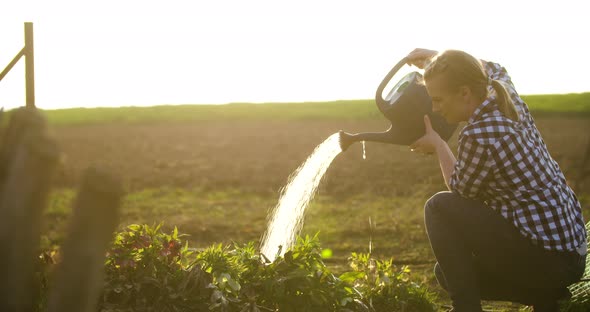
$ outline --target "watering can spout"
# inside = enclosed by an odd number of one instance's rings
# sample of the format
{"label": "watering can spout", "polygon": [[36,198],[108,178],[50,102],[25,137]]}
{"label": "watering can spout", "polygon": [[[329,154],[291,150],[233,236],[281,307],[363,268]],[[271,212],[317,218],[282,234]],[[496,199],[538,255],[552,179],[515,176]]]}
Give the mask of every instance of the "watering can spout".
{"label": "watering can spout", "polygon": [[355,142],[356,142],[354,133],[352,134],[345,132],[342,130],[340,130],[339,133],[339,143],[342,151],[346,151],[350,145],[351,145]]}
{"label": "watering can spout", "polygon": [[368,132],[352,134],[339,130],[340,140],[339,140],[342,151],[346,151],[350,145],[356,142],[363,141],[367,141],[385,143],[394,144],[398,144],[396,138],[395,131],[393,131],[393,127],[390,127],[388,131],[382,132]]}

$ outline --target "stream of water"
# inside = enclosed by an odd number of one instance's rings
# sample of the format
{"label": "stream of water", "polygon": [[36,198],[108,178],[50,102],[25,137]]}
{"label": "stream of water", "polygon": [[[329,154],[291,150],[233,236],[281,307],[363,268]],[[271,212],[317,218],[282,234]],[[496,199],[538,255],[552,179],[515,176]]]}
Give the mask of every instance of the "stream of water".
{"label": "stream of water", "polygon": [[306,208],[313,197],[322,178],[335,157],[342,151],[340,147],[339,138],[339,133],[335,133],[329,137],[322,143],[316,147],[312,153],[302,165],[289,177],[288,182],[282,189],[278,203],[269,213],[268,224],[267,229],[262,238],[261,253],[272,261],[278,256],[282,256],[287,250],[291,248],[296,241],[302,227]]}

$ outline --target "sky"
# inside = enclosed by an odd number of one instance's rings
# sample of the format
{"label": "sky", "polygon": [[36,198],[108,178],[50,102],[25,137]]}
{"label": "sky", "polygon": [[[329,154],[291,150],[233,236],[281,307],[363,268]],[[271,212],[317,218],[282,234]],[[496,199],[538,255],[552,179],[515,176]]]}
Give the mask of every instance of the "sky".
{"label": "sky", "polygon": [[[416,1],[277,0],[141,1],[128,0],[78,1],[22,1],[0,0],[0,71],[6,66],[24,45],[23,22],[34,22],[36,105],[45,109],[110,106],[146,106],[166,104],[220,104],[234,102],[300,102],[373,98],[377,87],[390,68],[416,47],[438,50],[461,49],[479,58],[497,62],[505,66],[521,94],[577,93],[590,91],[590,62],[586,61],[590,54],[588,6],[584,1],[519,1],[507,0],[481,1],[430,0]],[[25,104],[24,59],[0,83],[0,105],[10,109]],[[397,77],[416,69],[406,66]]]}

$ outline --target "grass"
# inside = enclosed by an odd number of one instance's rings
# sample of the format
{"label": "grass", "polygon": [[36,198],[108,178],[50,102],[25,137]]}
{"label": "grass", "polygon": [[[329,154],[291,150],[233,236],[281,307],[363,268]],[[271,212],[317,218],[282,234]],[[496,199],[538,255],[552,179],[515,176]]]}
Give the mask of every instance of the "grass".
{"label": "grass", "polygon": [[[384,260],[393,257],[395,265],[409,265],[412,271],[412,278],[440,294],[442,302],[448,302],[448,298],[438,286],[432,272],[434,261],[422,222],[422,205],[429,195],[428,191],[418,189],[415,193],[404,196],[376,196],[369,194],[358,194],[344,199],[328,195],[318,195],[308,208],[302,235],[319,233],[321,247],[333,251],[333,256],[325,261],[332,271],[339,274],[347,269],[347,257],[353,252],[367,253],[371,244],[373,257]],[[187,234],[192,247],[203,249],[215,243],[243,243],[251,241],[258,242],[266,226],[266,211],[277,203],[275,198],[233,189],[212,191],[196,189],[162,187],[128,193],[123,200],[119,230],[132,223],[147,224],[163,224],[164,232],[170,232],[176,225],[181,233]],[[68,187],[52,191],[48,209],[45,213],[44,248],[61,243],[65,235],[72,202],[76,191]],[[515,311],[521,307],[505,303],[486,303],[486,307],[495,311]],[[584,196],[581,201],[587,207],[590,199]]]}
{"label": "grass", "polygon": [[101,124],[116,123],[172,123],[176,122],[234,120],[301,120],[324,119],[369,119],[381,116],[373,101],[367,100],[358,100],[356,101],[316,102],[294,103],[235,103],[223,105],[167,105],[147,107],[88,108],[76,108],[45,111],[50,122],[55,125]]}
{"label": "grass", "polygon": [[[422,206],[428,195],[420,191],[413,195],[393,197],[361,194],[343,199],[321,194],[316,197],[308,209],[302,235],[318,233],[323,248],[331,249],[334,255],[326,261],[336,272],[346,269],[347,257],[353,252],[368,252],[371,242],[373,255],[380,259],[388,259],[393,256],[396,264],[412,264],[419,273],[422,268],[429,272],[433,264],[432,257],[422,224]],[[228,244],[232,242],[245,243],[251,241],[258,243],[267,225],[267,211],[275,206],[278,198],[232,189],[210,191],[197,188],[193,189],[162,187],[127,193],[123,200],[119,225],[119,230],[132,223],[152,225],[162,223],[167,232],[176,226],[183,233],[187,234],[191,246],[198,248],[205,248],[215,243]],[[75,190],[71,188],[60,188],[52,191],[44,219],[44,238],[42,242],[44,249],[61,244],[67,232],[67,225],[71,212],[71,208],[75,195]],[[435,285],[434,277],[420,273],[416,276],[431,285]]]}
{"label": "grass", "polygon": [[[212,191],[199,189],[161,187],[127,193],[123,201],[120,224],[121,229],[131,223],[150,224],[164,222],[164,227],[171,228],[177,226],[190,236],[191,243],[198,247],[205,247],[215,243],[258,241],[266,227],[267,211],[275,206],[278,198],[232,189]],[[335,251],[336,258],[341,258],[353,251],[367,252],[369,241],[373,240],[376,253],[384,255],[395,253],[403,247],[423,240],[421,229],[422,212],[420,208],[428,196],[420,192],[413,195],[395,197],[358,195],[341,200],[330,195],[318,195],[309,207],[303,234],[314,234],[319,232],[321,241]],[[44,232],[48,234],[49,241],[60,243],[71,211],[71,206],[75,196],[75,190],[71,188],[62,188],[53,190],[45,213],[46,227]],[[423,253],[418,257],[398,257],[401,262],[422,262],[418,259],[428,255]],[[382,236],[386,231],[388,235],[397,233],[400,239],[393,241]],[[368,219],[372,219],[371,226]]]}
{"label": "grass", "polygon": [[[148,107],[78,108],[51,110],[45,111],[52,125],[79,125],[121,123],[125,124],[148,123],[162,123],[231,120],[368,120],[382,117],[373,100],[347,100],[345,101],[290,103],[263,103],[259,104],[247,103],[237,103],[222,105],[165,105]],[[576,115],[590,115],[590,93],[580,93],[578,94],[538,95],[522,96],[532,111],[540,113],[558,113]]]}
{"label": "grass", "polygon": [[537,95],[523,96],[523,99],[530,105],[532,112],[543,113],[562,113],[585,114],[590,113],[590,93],[580,93],[576,94],[556,95],[549,94],[547,95]]}

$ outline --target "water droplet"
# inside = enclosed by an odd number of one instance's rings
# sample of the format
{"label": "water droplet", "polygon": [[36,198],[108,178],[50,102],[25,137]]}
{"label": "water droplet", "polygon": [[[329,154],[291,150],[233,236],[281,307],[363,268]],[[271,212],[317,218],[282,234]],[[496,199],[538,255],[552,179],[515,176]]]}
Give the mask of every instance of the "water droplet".
{"label": "water droplet", "polygon": [[366,150],[365,141],[362,141],[362,149],[363,155],[362,153],[363,159],[364,160],[366,160]]}

